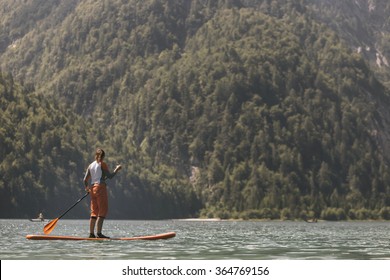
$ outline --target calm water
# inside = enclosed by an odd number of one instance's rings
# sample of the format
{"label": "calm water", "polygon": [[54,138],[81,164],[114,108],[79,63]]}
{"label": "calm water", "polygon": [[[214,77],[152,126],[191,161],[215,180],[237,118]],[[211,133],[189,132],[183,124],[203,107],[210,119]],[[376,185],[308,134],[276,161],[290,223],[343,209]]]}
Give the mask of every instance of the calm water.
{"label": "calm water", "polygon": [[[104,233],[109,236],[116,237],[125,237],[156,234],[171,231],[175,231],[177,235],[174,239],[153,241],[103,241],[99,242],[81,241],[37,241],[24,239],[27,234],[42,234],[42,230],[46,222],[31,222],[27,220],[0,220],[0,259],[4,260],[11,259],[112,259],[120,260],[127,259],[160,259],[164,260],[177,259],[295,259],[323,259],[327,260],[336,259],[390,259],[390,222],[320,222],[313,224],[302,222],[279,222],[219,221],[215,222],[207,221],[184,221],[178,220],[156,221],[141,221],[107,220],[104,227]],[[64,220],[59,220],[51,235],[69,235],[86,236],[88,232],[88,220]]]}

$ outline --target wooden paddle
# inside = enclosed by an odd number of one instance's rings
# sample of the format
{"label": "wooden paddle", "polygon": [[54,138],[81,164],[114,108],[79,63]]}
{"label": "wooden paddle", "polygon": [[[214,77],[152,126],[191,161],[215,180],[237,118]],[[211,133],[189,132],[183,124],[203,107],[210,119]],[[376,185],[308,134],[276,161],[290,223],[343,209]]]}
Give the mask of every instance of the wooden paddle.
{"label": "wooden paddle", "polygon": [[50,234],[55,227],[59,219],[60,219],[73,208],[90,193],[88,192],[86,192],[86,194],[78,200],[77,200],[75,204],[73,205],[60,216],[57,218],[51,221],[47,224],[45,225],[43,230],[44,234]]}

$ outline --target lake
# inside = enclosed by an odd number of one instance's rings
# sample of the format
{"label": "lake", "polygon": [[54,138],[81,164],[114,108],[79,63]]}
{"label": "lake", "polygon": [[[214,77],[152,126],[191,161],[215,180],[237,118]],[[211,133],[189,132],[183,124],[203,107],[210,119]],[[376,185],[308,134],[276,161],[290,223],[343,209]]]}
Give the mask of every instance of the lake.
{"label": "lake", "polygon": [[[176,220],[148,221],[120,220],[109,220],[105,221],[103,233],[112,237],[126,237],[157,234],[172,231],[176,232],[176,237],[168,240],[146,241],[103,241],[99,242],[83,241],[44,241],[28,240],[24,237],[28,234],[43,234],[43,226],[48,222],[31,222],[27,220],[0,220],[0,231],[1,235],[0,246],[0,259],[5,260],[54,260],[58,259],[67,260],[82,260],[86,259],[109,260],[143,259],[148,260],[225,260],[229,259],[252,260],[258,259],[271,260],[367,260],[375,259],[380,260],[390,259],[390,222],[323,222],[313,223],[286,221],[198,221]],[[71,235],[88,237],[89,220],[74,220],[60,219],[51,235]]]}

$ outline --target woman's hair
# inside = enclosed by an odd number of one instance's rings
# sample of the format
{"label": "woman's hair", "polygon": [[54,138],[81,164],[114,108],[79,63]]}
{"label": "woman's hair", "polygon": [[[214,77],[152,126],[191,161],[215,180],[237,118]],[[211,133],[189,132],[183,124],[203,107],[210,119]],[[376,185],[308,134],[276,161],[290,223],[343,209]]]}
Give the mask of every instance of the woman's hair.
{"label": "woman's hair", "polygon": [[103,160],[103,159],[105,155],[105,153],[103,149],[99,148],[96,150],[95,156],[95,160],[99,160],[97,159]]}

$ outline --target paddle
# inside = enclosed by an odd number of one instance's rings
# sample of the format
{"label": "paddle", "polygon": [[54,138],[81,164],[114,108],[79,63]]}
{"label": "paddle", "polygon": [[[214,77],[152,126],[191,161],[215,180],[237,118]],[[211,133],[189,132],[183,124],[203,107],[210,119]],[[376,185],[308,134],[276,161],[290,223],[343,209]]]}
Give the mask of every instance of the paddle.
{"label": "paddle", "polygon": [[51,221],[47,224],[45,225],[43,230],[44,232],[44,234],[50,234],[51,232],[55,227],[59,219],[60,219],[73,208],[90,193],[88,191],[85,195],[78,200],[77,200],[75,204],[73,205],[60,216],[57,218]]}

